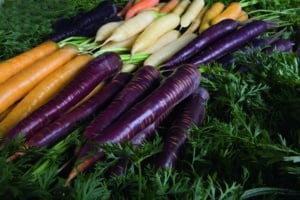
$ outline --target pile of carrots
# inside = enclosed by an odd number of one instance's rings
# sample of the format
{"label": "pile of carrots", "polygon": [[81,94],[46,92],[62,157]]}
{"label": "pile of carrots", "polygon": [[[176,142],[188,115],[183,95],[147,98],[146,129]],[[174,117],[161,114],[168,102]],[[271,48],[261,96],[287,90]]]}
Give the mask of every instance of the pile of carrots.
{"label": "pile of carrots", "polygon": [[[165,143],[159,166],[171,166],[175,158],[166,158],[167,155],[175,155],[179,148],[187,137],[188,131],[193,125],[200,125],[205,115],[205,104],[209,98],[208,92],[200,86],[201,76],[198,66],[214,61],[244,46],[254,38],[260,35],[270,27],[267,22],[240,23],[249,20],[247,13],[242,9],[243,5],[237,1],[225,6],[222,2],[217,2],[208,7],[203,0],[170,0],[161,4],[158,0],[141,0],[137,2],[131,0],[117,13],[124,20],[108,22],[100,26],[94,38],[84,38],[82,43],[74,44],[70,38],[59,42],[46,41],[38,46],[12,58],[0,63],[0,132],[0,137],[5,141],[22,135],[26,138],[25,143],[25,148],[48,146],[52,146],[71,132],[76,125],[87,118],[91,122],[84,131],[87,141],[78,155],[78,159],[85,157],[91,149],[97,152],[96,156],[89,157],[77,166],[80,172],[90,167],[104,156],[102,148],[91,148],[90,143],[96,142],[100,144],[130,141],[137,146],[155,130],[170,114],[177,113],[174,126],[180,124],[180,128],[169,127],[173,134]],[[216,57],[202,58],[188,54],[188,51],[203,55],[208,54]],[[76,176],[77,172],[74,167],[67,181],[68,183]],[[10,161],[23,154],[21,150],[7,159]],[[255,30],[247,31],[257,26],[263,28]],[[170,74],[163,74],[163,70],[173,72]],[[93,114],[96,121],[89,119]],[[224,36],[222,44],[218,39]],[[99,123],[107,126],[99,128]],[[138,58],[139,62],[134,62],[134,58]],[[182,58],[178,62],[173,59]],[[211,49],[206,47],[211,44]]]}

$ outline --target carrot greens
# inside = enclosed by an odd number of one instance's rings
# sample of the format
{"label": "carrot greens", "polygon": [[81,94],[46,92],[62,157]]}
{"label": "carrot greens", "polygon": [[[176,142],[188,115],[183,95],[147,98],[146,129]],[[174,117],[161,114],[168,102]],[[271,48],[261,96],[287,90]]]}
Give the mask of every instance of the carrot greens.
{"label": "carrot greens", "polygon": [[[87,126],[86,122],[80,123],[62,140],[50,147],[24,149],[25,155],[20,159],[7,163],[6,158],[20,149],[25,142],[21,135],[0,145],[0,199],[78,199],[82,200],[99,199],[199,199],[203,200],[218,199],[240,199],[244,200],[257,199],[299,199],[300,193],[300,89],[300,58],[296,52],[279,52],[275,51],[268,53],[258,50],[250,50],[247,55],[239,51],[233,53],[235,60],[225,68],[216,62],[198,66],[201,73],[201,86],[209,92],[209,102],[205,105],[206,115],[201,125],[191,127],[184,146],[180,150],[175,168],[166,168],[154,169],[152,164],[155,157],[163,148],[163,141],[167,128],[162,125],[157,128],[151,139],[143,141],[142,145],[135,145],[127,141],[120,143],[106,143],[98,145],[105,154],[95,165],[84,173],[79,173],[67,188],[65,182],[78,154],[78,150],[84,143],[83,131]],[[4,60],[33,47],[40,43],[44,37],[52,32],[51,24],[61,17],[71,17],[98,4],[102,0],[46,0],[42,1],[32,0],[5,0],[0,6],[0,60]],[[299,8],[299,0],[251,1],[244,0],[242,2],[256,2],[243,7],[252,18],[275,21],[279,26],[262,36],[267,36],[283,30],[281,37],[294,42],[300,28]],[[107,51],[102,51],[92,38],[80,37],[71,37],[58,43],[61,47],[70,43],[80,47],[78,51],[91,53],[95,57]],[[139,54],[131,55],[129,49],[109,49],[119,54],[123,62],[139,64],[149,56],[149,54]],[[119,175],[109,174],[110,170],[121,160],[125,160],[124,174]],[[119,6],[127,4],[125,0],[115,0]],[[207,0],[205,5],[211,5],[216,0]],[[225,0],[221,2],[227,5],[233,1]],[[246,71],[238,70],[244,67]]]}

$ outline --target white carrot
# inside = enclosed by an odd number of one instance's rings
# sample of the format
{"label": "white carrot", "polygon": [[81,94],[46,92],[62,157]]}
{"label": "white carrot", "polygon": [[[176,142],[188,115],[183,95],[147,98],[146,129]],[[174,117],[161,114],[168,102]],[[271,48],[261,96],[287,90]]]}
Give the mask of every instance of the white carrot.
{"label": "white carrot", "polygon": [[162,64],[169,59],[177,52],[185,46],[190,42],[197,37],[197,34],[193,33],[189,34],[183,35],[176,40],[163,47],[159,50],[152,54],[144,61],[144,65],[151,65],[157,67]]}
{"label": "white carrot", "polygon": [[104,44],[105,44],[111,41],[117,42],[126,40],[137,34],[141,32],[147,27],[159,16],[158,12],[151,10],[145,10],[147,11],[143,11],[135,16],[125,21],[112,33],[110,37],[105,40]]}
{"label": "white carrot", "polygon": [[149,47],[160,37],[169,31],[174,29],[179,25],[180,21],[180,17],[176,14],[172,13],[168,13],[168,14],[162,16],[158,18],[145,29],[138,37],[134,43],[131,50],[131,54],[134,54],[140,52]]}
{"label": "white carrot", "polygon": [[205,5],[204,0],[193,0],[184,13],[182,14],[180,24],[181,27],[184,28],[188,27],[191,23],[197,16],[198,14],[204,6]]}
{"label": "white carrot", "polygon": [[122,21],[112,21],[114,22],[109,22],[101,26],[97,31],[95,38],[95,42],[98,42],[106,40],[107,38],[111,36],[111,35],[116,29],[118,27],[124,22]]}
{"label": "white carrot", "polygon": [[141,52],[142,53],[147,53],[151,54],[155,52],[164,46],[177,39],[181,34],[178,30],[174,30],[174,29],[166,33],[159,38],[155,42],[155,43],[148,48]]}
{"label": "white carrot", "polygon": [[183,14],[191,2],[191,0],[181,0],[179,4],[176,6],[172,12],[179,15],[180,16]]}

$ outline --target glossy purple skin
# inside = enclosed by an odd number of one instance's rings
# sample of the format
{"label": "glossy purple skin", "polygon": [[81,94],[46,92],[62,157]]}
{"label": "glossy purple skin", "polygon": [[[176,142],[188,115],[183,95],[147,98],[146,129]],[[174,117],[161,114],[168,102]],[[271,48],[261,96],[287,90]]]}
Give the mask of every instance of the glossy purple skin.
{"label": "glossy purple skin", "polygon": [[165,79],[165,81],[149,95],[126,112],[117,120],[109,126],[100,134],[94,140],[101,144],[108,142],[119,142],[123,140],[130,140],[134,135],[142,130],[151,124],[162,114],[167,112],[192,93],[194,89],[198,87],[200,83],[201,77],[200,73],[196,67],[192,65],[184,65],[178,68],[169,78]]}
{"label": "glossy purple skin", "polygon": [[6,138],[13,138],[17,136],[21,133],[25,133],[25,136],[27,140],[37,131],[43,127],[47,126],[49,123],[58,117],[72,107],[87,95],[101,82],[111,77],[115,74],[120,71],[122,65],[122,61],[119,55],[115,53],[111,52],[107,52],[95,58],[88,63],[86,65],[77,76],[73,78],[71,82],[57,95],[46,104],[45,104],[38,109],[22,120],[13,128],[7,133]]}
{"label": "glossy purple skin", "polygon": [[207,47],[215,41],[234,31],[238,27],[238,23],[234,20],[230,19],[225,19],[227,20],[224,20],[219,23],[212,26],[199,35],[180,50],[178,52],[162,65],[162,69],[166,69],[170,67],[178,65],[183,63],[193,56],[200,52],[202,50]]}
{"label": "glossy purple skin", "polygon": [[151,66],[143,66],[137,70],[135,74],[129,83],[121,90],[107,107],[95,117],[89,125],[85,128],[84,135],[88,138],[86,139],[91,139],[98,135],[105,128],[121,115],[124,112],[128,109],[133,105],[142,99],[157,87],[159,86],[161,79],[161,75],[159,71],[155,68]]}
{"label": "glossy purple skin", "polygon": [[280,52],[284,52],[293,51],[293,49],[294,43],[291,41],[287,39],[280,39],[278,40],[271,44],[271,46],[262,51],[266,53],[271,53],[275,51]]}
{"label": "glossy purple skin", "polygon": [[210,63],[218,59],[227,54],[232,52],[245,45],[245,44],[253,39],[258,36],[264,33],[270,26],[271,25],[267,22],[263,21],[253,21],[246,24],[239,29],[226,36],[220,40],[217,41],[212,44],[207,48],[187,61],[187,62],[197,66]]}
{"label": "glossy purple skin", "polygon": [[97,112],[99,109],[103,109],[111,100],[124,86],[131,78],[133,76],[129,73],[119,73],[110,81],[97,93],[85,102],[78,107],[71,111],[64,114],[57,119],[56,120],[40,130],[29,139],[26,143],[29,146],[34,146],[39,147],[52,145],[57,142],[64,138],[80,123],[88,118],[93,114]]}
{"label": "glossy purple skin", "polygon": [[209,98],[209,94],[207,90],[201,87],[197,89],[188,97],[177,107],[174,109],[177,109],[177,112],[176,116],[167,132],[167,136],[166,134],[163,141],[163,148],[161,152],[157,156],[155,160],[155,167],[160,168],[173,167],[177,159],[177,155],[179,150],[186,140],[189,134],[189,130],[192,126],[201,124],[205,116],[205,104]]}
{"label": "glossy purple skin", "polygon": [[[196,67],[192,65],[184,65],[176,69],[173,74],[168,77],[163,83],[150,94],[123,114],[115,121],[106,128],[96,137],[91,140],[87,141],[81,150],[78,157],[79,159],[86,156],[91,152],[103,153],[102,149],[98,147],[94,144],[103,144],[108,142],[112,142],[114,143],[132,139],[135,135],[153,123],[163,114],[168,112],[171,110],[184,99],[188,96],[199,86],[201,79],[201,75]],[[94,160],[92,157],[90,158],[86,158],[86,160]]]}

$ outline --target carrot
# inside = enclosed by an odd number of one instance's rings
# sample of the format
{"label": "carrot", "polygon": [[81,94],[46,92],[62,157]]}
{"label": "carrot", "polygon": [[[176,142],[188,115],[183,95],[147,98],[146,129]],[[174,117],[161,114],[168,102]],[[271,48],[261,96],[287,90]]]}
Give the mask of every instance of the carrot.
{"label": "carrot", "polygon": [[212,4],[210,8],[206,11],[204,15],[199,29],[199,33],[201,33],[205,30],[210,27],[210,21],[215,17],[218,15],[224,10],[225,6],[222,2],[216,2]]}
{"label": "carrot", "polygon": [[[16,105],[18,103],[16,103],[12,105],[3,112],[0,114],[0,122],[5,118]],[[2,134],[0,130],[0,136]],[[0,128],[1,130],[1,126]]]}
{"label": "carrot", "polygon": [[191,0],[181,0],[177,6],[176,6],[172,12],[173,13],[178,15],[181,16],[185,11],[191,2]]}
{"label": "carrot", "polygon": [[162,151],[156,155],[154,163],[156,168],[165,168],[172,167],[174,168],[176,160],[178,159],[178,155],[180,150],[190,134],[190,130],[193,126],[197,126],[201,125],[202,121],[204,120],[205,114],[205,105],[209,98],[209,93],[205,88],[199,87],[194,92],[181,102],[178,106],[174,108],[175,115],[168,130],[166,132],[166,136],[164,134]]}
{"label": "carrot", "polygon": [[176,40],[166,45],[154,53],[149,56],[144,62],[144,65],[151,65],[157,67],[169,59],[177,52],[184,47],[190,42],[197,37],[197,35],[193,33],[191,33],[189,34],[183,35]]}
{"label": "carrot", "polygon": [[204,0],[193,0],[181,17],[180,24],[181,27],[184,28],[188,27],[191,23],[197,16],[198,14],[204,6]]}
{"label": "carrot", "polygon": [[131,37],[121,41],[111,41],[101,47],[101,50],[107,50],[105,51],[111,50],[113,51],[117,49],[130,49],[135,41],[137,39],[138,35],[135,35],[131,36]]}
{"label": "carrot", "polygon": [[184,35],[188,34],[193,33],[198,29],[199,29],[201,23],[203,18],[203,16],[205,13],[207,9],[207,7],[203,7],[200,12],[199,12],[197,17],[192,21],[190,26],[187,28],[183,34]]}
{"label": "carrot", "polygon": [[229,4],[221,13],[214,17],[211,21],[211,25],[213,25],[225,19],[232,19],[236,20],[241,14],[242,10],[242,7],[240,3],[238,2],[233,2]]}
{"label": "carrot", "polygon": [[37,84],[47,76],[55,70],[69,61],[77,54],[77,50],[73,45],[68,45],[61,48],[49,55],[39,60],[31,66],[26,68],[0,85],[0,114],[4,111],[10,106],[25,95],[28,92]]}
{"label": "carrot", "polygon": [[128,10],[125,15],[125,20],[126,20],[133,17],[134,16],[138,13],[142,11],[143,10],[156,6],[159,2],[159,0],[140,0],[131,7]]}
{"label": "carrot", "polygon": [[161,75],[159,71],[155,68],[151,66],[141,66],[135,73],[133,77],[115,97],[111,100],[110,104],[91,121],[85,129],[83,133],[89,141],[90,140],[95,137],[108,126],[116,120],[120,116],[138,102],[144,98],[149,94],[156,88],[159,86],[161,79]]}
{"label": "carrot", "polygon": [[119,71],[121,67],[122,61],[119,55],[113,52],[106,52],[96,57],[87,63],[80,73],[75,76],[55,97],[23,119],[11,129],[7,132],[6,137],[8,140],[16,137],[22,133],[24,133],[24,136],[27,140],[33,135],[40,129],[50,123],[63,113],[67,112],[71,108],[75,105],[93,90],[100,83],[110,78],[115,75]]}
{"label": "carrot", "polygon": [[0,64],[0,83],[2,83],[12,76],[20,71],[25,68],[29,66],[35,62],[43,57],[44,57],[53,52],[58,48],[58,46],[55,42],[49,41],[47,41],[29,50],[9,59],[1,63]]}
{"label": "carrot", "polygon": [[98,42],[103,41],[109,37],[117,27],[121,25],[124,22],[122,21],[112,21],[114,22],[110,22],[103,25],[98,29],[95,37],[95,42]]}
{"label": "carrot", "polygon": [[0,123],[0,134],[4,134],[16,124],[35,110],[47,102],[55,95],[75,76],[84,66],[88,61],[92,59],[92,56],[88,54],[82,54],[77,56],[63,66],[57,69],[57,70],[50,74],[44,79],[25,96]]}
{"label": "carrot", "polygon": [[110,41],[114,41],[116,42],[123,41],[141,32],[149,25],[155,20],[158,15],[159,14],[155,11],[151,10],[146,10],[129,19],[124,21],[111,35],[110,37],[105,40],[103,45],[109,42]]}
{"label": "carrot", "polygon": [[117,16],[124,17],[124,16],[129,9],[135,4],[135,0],[128,0],[126,4],[125,3],[125,7],[124,5],[123,7],[117,14]]}
{"label": "carrot", "polygon": [[242,22],[244,22],[248,20],[249,18],[248,13],[246,11],[242,10],[240,15],[237,19],[237,21]]}
{"label": "carrot", "polygon": [[175,10],[175,7],[179,4],[179,0],[169,0],[159,11],[162,13],[170,13],[174,8]]}
{"label": "carrot", "polygon": [[131,50],[131,54],[134,54],[143,50],[149,47],[160,37],[169,31],[174,29],[179,25],[180,21],[180,17],[176,14],[172,13],[169,13],[165,15],[158,18],[147,27],[146,28],[138,37],[134,43]]}
{"label": "carrot", "polygon": [[164,46],[177,39],[181,35],[179,31],[174,29],[166,33],[156,40],[154,44],[153,44],[148,48],[142,51],[141,53],[147,53],[151,54],[155,52]]}
{"label": "carrot", "polygon": [[75,178],[78,173],[86,170],[95,164],[100,159],[104,156],[103,150],[94,144],[117,143],[130,140],[138,133],[153,123],[162,115],[171,110],[184,99],[192,93],[199,85],[202,77],[199,71],[195,66],[186,64],[179,67],[174,71],[174,73],[164,80],[159,87],[158,87],[143,99],[129,109],[116,120],[103,130],[99,135],[85,143],[77,158],[79,162],[71,171],[65,183],[67,185]]}

